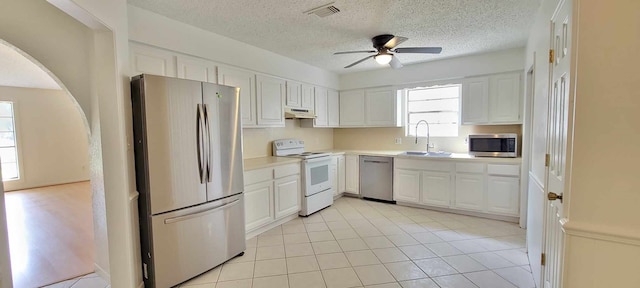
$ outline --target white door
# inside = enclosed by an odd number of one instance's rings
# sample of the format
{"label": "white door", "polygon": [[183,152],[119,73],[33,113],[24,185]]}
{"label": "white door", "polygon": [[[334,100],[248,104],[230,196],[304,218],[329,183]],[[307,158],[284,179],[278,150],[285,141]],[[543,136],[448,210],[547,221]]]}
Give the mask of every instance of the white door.
{"label": "white door", "polygon": [[309,85],[305,84],[301,84],[301,108],[306,109],[314,109],[314,86]]}
{"label": "white door", "polygon": [[342,92],[341,91],[339,95],[340,99],[339,108],[340,111],[339,116],[340,126],[348,127],[351,126],[365,126],[364,95],[364,90],[360,89],[361,90],[357,90]]}
{"label": "white door", "polygon": [[177,58],[177,74],[178,78],[186,79],[204,82],[217,83],[216,68],[215,64],[209,61],[202,59],[195,58],[186,56],[178,55]]}
{"label": "white door", "polygon": [[393,200],[397,201],[413,203],[419,203],[420,197],[420,180],[421,172],[412,170],[396,169],[394,177],[394,192],[393,190],[394,199]]}
{"label": "white door", "polygon": [[273,181],[267,181],[245,187],[244,198],[245,196],[245,219],[246,231],[250,231],[265,224],[269,223],[274,219],[273,186]]}
{"label": "white door", "polygon": [[461,116],[462,124],[487,123],[489,119],[489,81],[488,77],[476,77],[463,80],[462,91]]}
{"label": "white door", "polygon": [[339,127],[339,95],[337,91],[330,89],[328,91],[328,105],[327,109],[328,121],[328,126],[331,127]]}
{"label": "white door", "polygon": [[327,127],[328,125],[328,96],[326,88],[319,87],[315,87],[315,110],[316,118],[314,123],[314,127]]}
{"label": "white door", "polygon": [[345,163],[345,156],[343,155],[338,157],[338,193],[342,193],[345,192],[346,188],[346,184]]}
{"label": "white door", "polygon": [[286,106],[291,107],[301,107],[302,91],[302,86],[300,83],[292,81],[287,81],[286,83],[287,89],[286,102]]}
{"label": "white door", "polygon": [[498,176],[488,176],[487,210],[490,212],[518,216],[519,208],[519,186],[520,180],[518,177]]}
{"label": "white door", "polygon": [[300,179],[298,174],[274,180],[275,200],[275,218],[278,219],[282,217],[297,213],[300,209]]}
{"label": "white door", "polygon": [[382,88],[380,89],[369,89],[365,91],[365,123],[367,126],[380,127],[393,127],[396,122],[396,115],[395,111],[396,105],[394,89],[388,88]]}
{"label": "white door", "polygon": [[547,171],[547,192],[549,196],[545,213],[545,241],[544,249],[546,257],[543,278],[544,288],[557,288],[562,287],[562,260],[564,236],[562,231],[561,222],[564,218],[563,209],[563,199],[551,200],[553,195],[563,195],[564,190],[565,172],[567,156],[568,115],[570,108],[569,98],[570,64],[569,50],[571,35],[571,1],[567,0],[560,3],[551,21],[551,43],[554,53],[551,66],[551,76],[549,104],[548,135],[547,152],[549,156]]}
{"label": "white door", "polygon": [[248,71],[231,68],[223,66],[219,66],[218,69],[218,84],[241,88],[240,89],[241,115],[242,115],[242,127],[255,127],[257,124],[256,115],[256,92],[255,79],[256,75],[253,73]]}
{"label": "white door", "polygon": [[346,155],[345,160],[345,191],[354,194],[359,194],[359,155]]}
{"label": "white door", "polygon": [[484,174],[475,174],[457,173],[455,179],[455,198],[454,207],[462,209],[480,211],[484,210],[484,206],[485,200],[484,201],[485,179]]}
{"label": "white door", "polygon": [[256,80],[257,86],[256,90],[257,100],[257,122],[259,126],[270,127],[285,127],[284,110],[286,94],[286,84],[285,80],[264,75],[257,75]]}
{"label": "white door", "polygon": [[451,177],[450,173],[446,172],[423,171],[421,181],[421,192],[422,196],[421,203],[428,205],[446,207],[450,207],[450,197]]}

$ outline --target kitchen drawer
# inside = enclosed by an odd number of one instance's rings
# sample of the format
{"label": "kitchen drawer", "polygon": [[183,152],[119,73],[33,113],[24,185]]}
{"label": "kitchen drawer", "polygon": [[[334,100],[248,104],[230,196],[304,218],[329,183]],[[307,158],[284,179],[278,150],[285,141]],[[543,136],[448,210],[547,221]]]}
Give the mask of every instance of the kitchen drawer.
{"label": "kitchen drawer", "polygon": [[484,173],[486,164],[482,163],[456,163],[456,172],[475,173]]}
{"label": "kitchen drawer", "polygon": [[294,164],[290,164],[286,165],[278,166],[274,168],[274,178],[281,178],[287,176],[298,174],[300,174],[300,164],[296,163]]}
{"label": "kitchen drawer", "polygon": [[394,168],[409,169],[420,170],[437,171],[448,172],[452,171],[454,167],[454,163],[446,161],[436,161],[422,160],[404,159],[396,158],[394,161]]}
{"label": "kitchen drawer", "polygon": [[519,176],[520,172],[520,166],[518,165],[512,165],[492,164],[488,164],[488,174],[493,175],[500,175],[515,176]]}
{"label": "kitchen drawer", "polygon": [[266,181],[272,180],[274,176],[274,168],[264,168],[262,169],[258,169],[254,170],[246,171],[244,175],[244,184],[245,186]]}

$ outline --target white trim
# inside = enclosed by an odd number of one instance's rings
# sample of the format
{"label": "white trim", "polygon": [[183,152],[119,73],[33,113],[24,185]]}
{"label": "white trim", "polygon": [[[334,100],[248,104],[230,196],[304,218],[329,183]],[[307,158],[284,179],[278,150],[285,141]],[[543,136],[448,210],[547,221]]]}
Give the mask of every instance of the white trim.
{"label": "white trim", "polygon": [[95,273],[108,283],[110,283],[110,274],[107,272],[100,266],[96,263],[94,263]]}
{"label": "white trim", "polygon": [[258,235],[278,226],[297,218],[298,218],[298,211],[296,211],[294,215],[287,216],[269,224],[246,232],[246,238],[247,240],[257,236]]}
{"label": "white trim", "polygon": [[440,207],[426,205],[413,203],[396,201],[396,205],[418,208],[426,209],[436,211],[458,214],[477,217],[490,219],[504,221],[514,223],[519,223],[519,216],[509,216],[470,211]]}
{"label": "white trim", "polygon": [[630,245],[640,246],[640,232],[637,230],[620,227],[602,226],[584,222],[576,221],[571,221],[565,218],[561,222],[563,232],[568,235],[576,237],[587,238]]}

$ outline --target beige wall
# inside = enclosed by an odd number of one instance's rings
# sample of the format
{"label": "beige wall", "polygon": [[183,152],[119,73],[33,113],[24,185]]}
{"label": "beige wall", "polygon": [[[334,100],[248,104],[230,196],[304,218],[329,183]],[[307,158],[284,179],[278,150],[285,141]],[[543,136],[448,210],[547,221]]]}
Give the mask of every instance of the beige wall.
{"label": "beige wall", "polygon": [[19,159],[21,174],[20,180],[4,181],[6,191],[89,180],[88,145],[88,132],[85,127],[79,111],[66,93],[60,90],[53,90],[7,87],[0,87],[0,101],[13,101],[16,121],[16,131],[18,138]]}
{"label": "beige wall", "polygon": [[[415,144],[415,137],[405,137],[405,127],[400,128],[360,128],[334,129],[334,149],[341,149],[382,150],[399,150],[403,151],[414,150],[426,150],[426,138],[421,136],[418,140],[418,144]],[[470,134],[503,133],[516,133],[521,140],[521,125],[501,125],[479,126],[468,126],[464,125],[459,127],[459,137],[431,137],[429,141],[436,146],[430,151],[438,151],[440,150],[457,153],[468,153],[468,148],[465,139]],[[402,144],[395,144],[395,138],[402,138]],[[418,129],[424,129],[423,126]]]}
{"label": "beige wall", "polygon": [[285,124],[286,128],[277,128],[243,129],[243,158],[247,159],[259,157],[272,156],[272,141],[277,139],[290,138],[298,138],[305,141],[305,149],[308,151],[333,149],[334,138],[334,129],[328,128],[304,128],[300,127],[300,120],[292,119],[288,119]]}

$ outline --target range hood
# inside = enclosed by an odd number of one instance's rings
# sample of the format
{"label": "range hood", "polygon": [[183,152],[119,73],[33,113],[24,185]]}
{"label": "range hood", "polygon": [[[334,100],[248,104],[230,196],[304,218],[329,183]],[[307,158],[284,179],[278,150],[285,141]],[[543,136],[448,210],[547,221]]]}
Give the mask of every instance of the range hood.
{"label": "range hood", "polygon": [[284,113],[285,119],[315,119],[316,117],[313,110],[308,109],[296,108],[292,108],[286,107]]}

